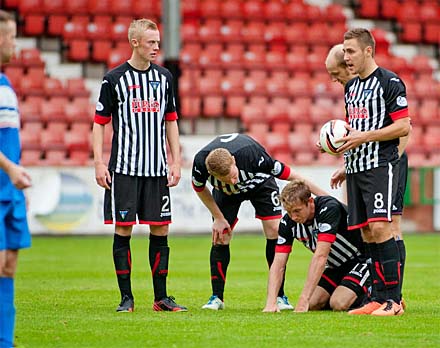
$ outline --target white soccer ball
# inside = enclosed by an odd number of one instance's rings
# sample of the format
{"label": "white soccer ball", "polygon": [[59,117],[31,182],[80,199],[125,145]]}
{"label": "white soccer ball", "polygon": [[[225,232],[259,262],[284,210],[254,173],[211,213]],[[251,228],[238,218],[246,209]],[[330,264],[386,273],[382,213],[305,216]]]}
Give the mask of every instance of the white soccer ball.
{"label": "white soccer ball", "polygon": [[343,142],[336,142],[335,140],[339,139],[349,134],[349,130],[345,128],[346,122],[342,120],[337,119],[335,120],[331,120],[325,123],[322,127],[320,131],[320,144],[322,148],[326,152],[332,155],[340,155],[335,151],[345,143]]}

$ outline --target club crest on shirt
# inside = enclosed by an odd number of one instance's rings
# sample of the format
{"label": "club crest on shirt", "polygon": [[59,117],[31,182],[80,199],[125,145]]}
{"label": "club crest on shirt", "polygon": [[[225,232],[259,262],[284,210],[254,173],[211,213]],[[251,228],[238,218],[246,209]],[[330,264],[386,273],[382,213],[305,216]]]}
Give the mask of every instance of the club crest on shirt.
{"label": "club crest on shirt", "polygon": [[372,90],[370,89],[365,89],[363,92],[363,97],[365,98],[369,97],[372,93]]}
{"label": "club crest on shirt", "polygon": [[398,96],[396,100],[397,105],[402,107],[407,106],[407,99],[405,97],[399,96]]}
{"label": "club crest on shirt", "polygon": [[153,89],[153,90],[157,90],[158,86],[159,86],[160,82],[156,81],[150,81],[150,83],[149,81],[150,85]]}

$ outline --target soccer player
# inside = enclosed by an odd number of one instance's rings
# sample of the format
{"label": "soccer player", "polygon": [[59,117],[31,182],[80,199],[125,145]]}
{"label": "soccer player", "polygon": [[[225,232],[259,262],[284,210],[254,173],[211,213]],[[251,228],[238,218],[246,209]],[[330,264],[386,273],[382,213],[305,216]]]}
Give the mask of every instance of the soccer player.
{"label": "soccer player", "polygon": [[276,305],[276,295],[282,281],[282,277],[295,239],[314,253],[309,266],[307,278],[295,308],[295,312],[306,312],[310,310],[320,310],[329,307],[334,310],[341,311],[346,310],[354,305],[360,305],[366,297],[369,278],[369,272],[363,253],[364,247],[360,230],[347,231],[347,207],[332,196],[322,196],[312,197],[310,189],[303,181],[296,180],[286,184],[281,193],[280,200],[286,212],[279,224],[279,236],[274,260],[270,269],[266,305],[263,312],[275,312],[279,311]]}
{"label": "soccer player", "polygon": [[[158,54],[160,43],[160,35],[157,25],[149,19],[139,19],[132,22],[128,30],[128,37],[132,50],[132,56],[128,61],[106,73],[103,79],[93,127],[93,140],[96,182],[105,189],[104,206],[104,215],[105,223],[115,223],[115,230],[113,248],[113,257],[121,298],[117,312],[132,312],[134,308],[134,298],[131,287],[131,258],[130,241],[133,225],[137,223],[150,225],[149,258],[153,281],[154,295],[153,310],[158,311],[187,311],[186,307],[176,304],[173,297],[167,295],[166,280],[168,272],[169,250],[167,238],[171,216],[169,187],[177,186],[181,176],[179,135],[173,88],[173,78],[168,70],[153,63]],[[102,156],[103,150],[104,126],[111,121],[113,126],[113,136],[110,160],[107,168]],[[168,168],[166,150],[167,139],[173,161]]]}
{"label": "soccer player", "polygon": [[[22,190],[32,185],[30,175],[19,164],[21,150],[19,137],[20,119],[17,97],[7,77],[0,73],[0,348],[9,348],[13,346],[15,320],[14,289],[14,281],[17,265],[19,249],[28,248],[32,244],[26,216],[26,203],[24,194]],[[0,66],[10,61],[14,53],[16,34],[16,23],[14,17],[5,11],[0,10]]]}
{"label": "soccer player", "polygon": [[[406,250],[401,229],[401,218],[403,211],[403,207],[404,195],[406,190],[408,167],[408,159],[405,150],[409,137],[408,135],[399,138],[399,163],[395,166],[396,174],[398,173],[398,182],[397,191],[393,199],[392,212],[393,218],[391,223],[391,227],[399,250],[400,260],[400,287],[402,292],[403,277],[406,258]],[[326,68],[333,82],[340,82],[344,88],[348,81],[357,76],[349,71],[344,58],[343,44],[337,44],[331,48],[325,62]],[[332,183],[333,188],[339,187],[345,179],[345,169],[342,167],[338,175],[336,175],[337,180]],[[404,304],[402,299],[402,306]]]}
{"label": "soccer player", "polygon": [[[375,44],[373,36],[367,29],[357,28],[344,33],[344,58],[349,72],[358,76],[348,82],[345,87],[345,96],[346,118],[349,123],[350,134],[340,139],[346,142],[337,151],[344,154],[347,189],[349,229],[362,228],[362,236],[366,243],[367,255],[371,256],[372,268],[372,301],[357,309],[351,310],[349,314],[368,314],[380,316],[402,315],[404,311],[401,304],[400,281],[400,258],[398,246],[394,238],[390,223],[391,219],[393,190],[397,189],[397,176],[393,174],[393,169],[398,163],[399,156],[398,152],[399,138],[407,135],[410,130],[410,124],[405,86],[401,79],[394,73],[378,66],[374,60]],[[339,171],[332,176],[331,185],[340,182],[343,174]]]}
{"label": "soccer player", "polygon": [[[301,177],[284,164],[272,158],[260,144],[247,135],[234,133],[219,136],[204,147],[195,155],[192,171],[192,181],[193,187],[200,199],[210,212],[213,218],[212,233],[212,245],[210,255],[210,260],[212,295],[209,300],[202,308],[206,309],[217,310],[224,308],[224,290],[227,270],[230,260],[230,250],[229,246],[232,235],[232,231],[238,220],[237,215],[242,202],[248,199],[255,208],[257,218],[261,219],[266,240],[266,258],[269,268],[273,261],[278,234],[278,226],[281,216],[281,207],[278,196],[279,190],[274,177],[285,180],[290,180]],[[280,309],[293,309],[288,300],[281,285],[276,302]],[[310,182],[314,194],[319,194],[325,192]],[[213,186],[212,194],[206,185],[207,180]]]}

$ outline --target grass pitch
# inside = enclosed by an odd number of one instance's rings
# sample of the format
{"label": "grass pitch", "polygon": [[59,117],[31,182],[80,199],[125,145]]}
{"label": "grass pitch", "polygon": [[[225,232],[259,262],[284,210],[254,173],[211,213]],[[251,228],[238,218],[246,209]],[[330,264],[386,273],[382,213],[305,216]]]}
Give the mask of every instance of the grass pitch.
{"label": "grass pitch", "polygon": [[[440,235],[409,235],[405,237],[407,252],[407,265],[405,270],[404,295],[408,308],[402,317],[381,318],[366,316],[353,316],[329,311],[302,313],[285,312],[279,313],[261,313],[265,301],[268,272],[264,255],[265,243],[263,236],[236,233],[231,244],[231,257],[225,293],[226,310],[217,312],[199,309],[211,295],[209,266],[210,236],[169,236],[171,251],[168,282],[168,293],[176,297],[176,302],[189,307],[188,313],[152,312],[153,291],[148,261],[148,238],[136,234],[132,240],[133,269],[132,286],[135,298],[135,313],[115,313],[119,298],[112,260],[112,236],[94,237],[34,237],[32,248],[21,252],[16,284],[16,305],[17,309],[16,342],[18,348],[76,348],[201,347],[205,348],[260,347],[354,347],[358,346],[381,347],[440,347],[440,341],[440,277],[438,272],[440,264]],[[287,266],[286,293],[294,305],[304,282],[311,254],[303,246],[296,244]]]}

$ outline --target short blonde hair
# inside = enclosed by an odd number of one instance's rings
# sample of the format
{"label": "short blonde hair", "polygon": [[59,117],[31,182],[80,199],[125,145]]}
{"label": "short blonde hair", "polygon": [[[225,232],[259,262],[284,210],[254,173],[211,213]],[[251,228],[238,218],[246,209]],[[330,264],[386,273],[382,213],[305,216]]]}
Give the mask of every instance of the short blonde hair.
{"label": "short blonde hair", "polygon": [[281,203],[282,203],[284,208],[287,208],[289,205],[294,204],[298,201],[303,202],[301,203],[307,204],[309,199],[311,196],[311,192],[309,186],[302,180],[293,180],[286,185],[283,189],[280,196]]}
{"label": "short blonde hair", "polygon": [[230,173],[231,167],[234,163],[234,158],[228,150],[224,148],[218,148],[211,151],[208,155],[205,160],[205,164],[209,173],[212,175],[222,177],[227,175]]}
{"label": "short blonde hair", "polygon": [[130,25],[128,31],[128,39],[131,44],[131,39],[137,39],[140,37],[140,33],[146,30],[158,30],[158,27],[156,23],[151,20],[143,18],[144,19],[141,19],[133,20]]}

